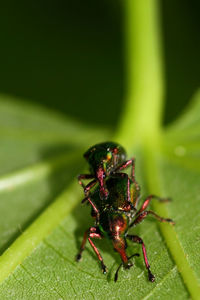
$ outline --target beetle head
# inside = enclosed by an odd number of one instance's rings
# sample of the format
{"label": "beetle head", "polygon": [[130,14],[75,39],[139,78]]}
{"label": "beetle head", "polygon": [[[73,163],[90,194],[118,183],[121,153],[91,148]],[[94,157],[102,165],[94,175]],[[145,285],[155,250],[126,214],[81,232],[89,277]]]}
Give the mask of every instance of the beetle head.
{"label": "beetle head", "polygon": [[89,162],[91,172],[99,179],[99,178],[103,178],[108,176],[119,166],[125,161],[126,157],[126,153],[124,149],[121,145],[118,144],[113,142],[106,142],[98,144],[97,144],[91,147],[84,155],[85,159]]}

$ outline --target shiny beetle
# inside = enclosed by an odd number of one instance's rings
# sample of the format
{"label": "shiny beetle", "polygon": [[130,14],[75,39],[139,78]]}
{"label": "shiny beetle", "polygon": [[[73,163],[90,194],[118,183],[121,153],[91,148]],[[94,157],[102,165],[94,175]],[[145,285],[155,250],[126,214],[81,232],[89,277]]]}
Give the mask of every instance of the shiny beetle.
{"label": "shiny beetle", "polygon": [[[90,189],[95,186],[98,181],[100,187],[99,190],[100,198],[102,199],[108,197],[108,190],[105,182],[107,177],[115,173],[124,174],[120,172],[125,169],[129,166],[132,165],[131,173],[130,177],[134,180],[134,159],[126,160],[126,151],[122,146],[117,143],[113,142],[103,142],[105,143],[100,143],[93,146],[86,151],[84,155],[85,158],[89,164],[90,168],[90,174],[81,174],[78,176],[79,184],[84,188],[85,196],[89,195]],[[88,180],[91,179],[93,180],[85,186],[82,180]]]}
{"label": "shiny beetle", "polygon": [[139,236],[130,234],[128,233],[129,229],[139,224],[149,215],[156,218],[158,221],[170,223],[174,226],[174,222],[170,219],[161,217],[151,210],[146,210],[149,204],[153,198],[158,200],[161,202],[166,202],[170,199],[163,199],[153,195],[148,196],[144,201],[140,208],[138,209],[138,203],[140,198],[138,185],[135,180],[134,175],[132,179],[128,177],[128,175],[124,173],[119,174],[115,173],[106,178],[105,182],[108,192],[107,198],[101,199],[99,195],[101,191],[102,186],[96,186],[93,190],[82,202],[87,200],[91,205],[92,209],[91,214],[95,221],[94,226],[85,231],[80,250],[76,257],[77,262],[81,259],[83,250],[84,250],[87,239],[95,252],[101,264],[102,272],[105,274],[107,270],[102,257],[99,251],[92,240],[94,238],[102,239],[103,237],[107,237],[112,243],[114,250],[118,252],[121,258],[122,263],[119,266],[115,274],[115,281],[117,281],[119,269],[123,265],[124,269],[128,269],[133,265],[130,259],[134,256],[140,256],[136,253],[129,258],[126,253],[127,244],[126,239],[141,245],[145,264],[148,274],[149,281],[154,282],[156,277],[151,272],[147,256],[145,244]]}

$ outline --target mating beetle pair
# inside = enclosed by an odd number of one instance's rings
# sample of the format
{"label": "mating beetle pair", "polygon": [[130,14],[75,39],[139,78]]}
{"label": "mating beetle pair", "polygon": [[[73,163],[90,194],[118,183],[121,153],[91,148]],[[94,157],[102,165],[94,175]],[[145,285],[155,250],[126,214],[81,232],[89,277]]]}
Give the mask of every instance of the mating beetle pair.
{"label": "mating beetle pair", "polygon": [[[85,196],[81,203],[88,201],[91,205],[92,209],[91,214],[95,219],[95,226],[91,227],[85,231],[84,237],[78,254],[76,258],[78,262],[81,258],[87,239],[95,252],[101,264],[102,270],[105,275],[106,268],[101,255],[92,240],[94,238],[101,238],[106,237],[110,239],[113,245],[114,250],[118,252],[121,257],[122,262],[118,268],[115,275],[115,281],[117,281],[119,268],[123,265],[124,269],[128,269],[133,265],[129,260],[134,256],[140,256],[137,253],[128,258],[126,251],[127,246],[126,239],[128,239],[135,243],[141,244],[144,258],[145,265],[148,271],[148,277],[151,282],[155,282],[155,276],[151,273],[149,263],[147,258],[146,249],[143,241],[139,236],[128,234],[128,230],[140,223],[149,215],[151,215],[161,222],[167,222],[173,224],[175,223],[170,219],[163,218],[159,216],[151,210],[146,210],[150,202],[153,198],[163,202],[170,201],[167,199],[163,199],[153,195],[147,197],[140,208],[137,208],[140,197],[140,189],[138,184],[135,179],[135,163],[134,159],[126,160],[126,153],[123,147],[117,143],[108,142],[95,145],[88,150],[84,155],[90,166],[91,174],[82,174],[77,177],[84,190]],[[130,177],[121,171],[132,165]],[[81,181],[85,179],[93,179],[90,183],[86,185]]]}

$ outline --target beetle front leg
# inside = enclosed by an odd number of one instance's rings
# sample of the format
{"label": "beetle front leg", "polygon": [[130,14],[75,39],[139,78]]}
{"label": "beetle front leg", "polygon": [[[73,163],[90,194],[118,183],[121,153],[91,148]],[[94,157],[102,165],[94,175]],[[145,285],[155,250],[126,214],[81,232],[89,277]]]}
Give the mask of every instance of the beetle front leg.
{"label": "beetle front leg", "polygon": [[168,198],[162,198],[155,195],[149,195],[144,201],[141,207],[138,211],[136,215],[138,215],[146,209],[150,203],[151,200],[155,199],[159,201],[160,202],[165,203],[170,201],[172,199]]}
{"label": "beetle front leg", "polygon": [[88,237],[88,242],[89,240],[90,244],[92,247],[98,258],[101,263],[101,266],[103,274],[106,274],[107,273],[107,269],[103,261],[103,259],[99,251],[91,239],[92,238],[101,238],[103,237],[99,234],[94,233],[90,233],[90,237]]}
{"label": "beetle front leg", "polygon": [[81,174],[78,176],[78,180],[79,184],[84,188],[82,189],[85,189],[85,185],[82,180],[84,180],[93,179],[94,177],[94,175],[90,174]]}
{"label": "beetle front leg", "polygon": [[82,257],[82,253],[85,248],[86,240],[87,242],[88,234],[90,229],[85,231],[83,239],[81,245],[79,253],[76,255],[76,261],[79,262],[80,261]]}
{"label": "beetle front leg", "polygon": [[131,171],[130,177],[133,182],[135,183],[137,191],[138,190],[140,190],[140,188],[138,184],[135,179],[135,158],[133,158],[131,159],[126,161],[115,170],[115,172],[121,171],[125,169],[131,165],[132,166]]}
{"label": "beetle front leg", "polygon": [[85,197],[82,201],[81,203],[85,203],[83,202],[88,201],[91,205],[93,209],[94,213],[95,211],[95,216],[97,220],[97,223],[99,221],[99,217],[100,217],[99,211],[96,206],[92,201],[89,196],[87,197]]}
{"label": "beetle front leg", "polygon": [[90,196],[89,195],[89,192],[92,187],[94,187],[97,182],[97,180],[95,179],[93,180],[84,187],[84,192],[86,197]]}
{"label": "beetle front leg", "polygon": [[115,172],[121,171],[125,169],[131,165],[132,165],[131,172],[131,178],[134,182],[135,180],[135,158],[133,158],[131,159],[126,161],[115,170]]}
{"label": "beetle front leg", "polygon": [[131,228],[131,227],[136,225],[140,223],[149,215],[151,215],[155,217],[158,221],[163,222],[169,223],[173,225],[175,225],[175,223],[172,219],[166,218],[161,217],[154,212],[150,210],[149,211],[145,211],[139,214],[135,220],[129,225],[129,228]]}
{"label": "beetle front leg", "polygon": [[132,159],[125,161],[123,164],[116,168],[115,172],[121,171],[125,169],[131,165],[132,165],[131,172],[131,178],[134,182],[135,178],[135,158],[132,158]]}
{"label": "beetle front leg", "polygon": [[151,273],[150,268],[150,266],[148,260],[145,246],[143,241],[139,236],[135,235],[127,235],[126,237],[133,242],[136,243],[140,244],[142,247],[143,255],[146,268],[148,271],[148,275],[149,281],[154,282],[155,280],[155,276]]}

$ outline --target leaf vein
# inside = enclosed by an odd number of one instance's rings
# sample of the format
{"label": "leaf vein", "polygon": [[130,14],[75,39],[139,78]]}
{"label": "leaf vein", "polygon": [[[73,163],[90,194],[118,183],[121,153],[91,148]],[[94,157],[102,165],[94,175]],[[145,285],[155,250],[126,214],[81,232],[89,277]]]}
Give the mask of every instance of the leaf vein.
{"label": "leaf vein", "polygon": [[[38,284],[42,286],[49,292],[49,290],[47,286],[43,283],[40,282],[42,281],[37,280],[26,268],[22,263],[20,266],[29,276],[34,281]],[[59,297],[64,300],[63,296],[53,287],[52,288],[54,292],[56,292]]]}
{"label": "leaf vein", "polygon": [[165,274],[165,275],[159,283],[152,289],[150,293],[143,298],[142,299],[142,300],[146,300],[155,293],[155,292],[160,286],[161,285],[165,282],[168,277],[174,272],[177,271],[177,267],[175,265],[173,268],[169,270],[167,274]]}

